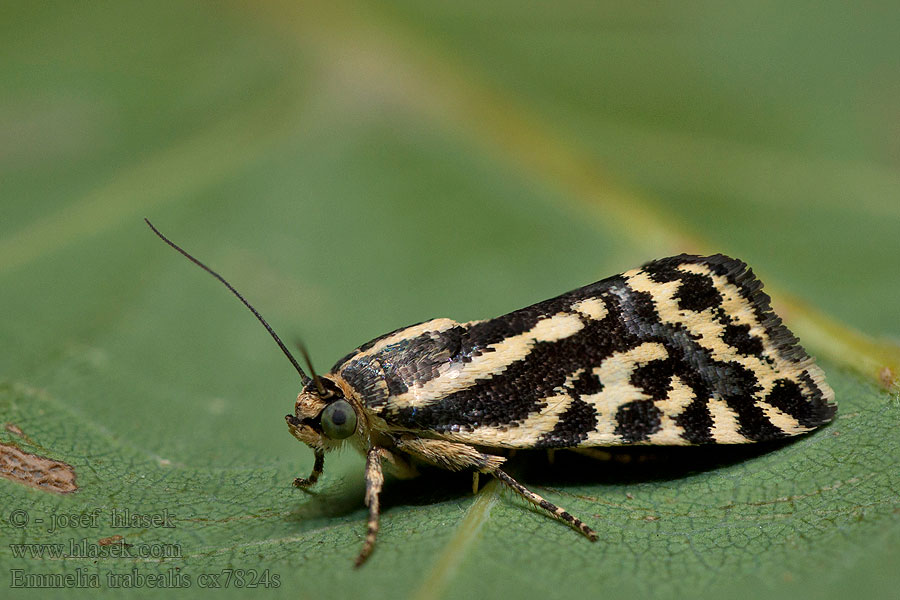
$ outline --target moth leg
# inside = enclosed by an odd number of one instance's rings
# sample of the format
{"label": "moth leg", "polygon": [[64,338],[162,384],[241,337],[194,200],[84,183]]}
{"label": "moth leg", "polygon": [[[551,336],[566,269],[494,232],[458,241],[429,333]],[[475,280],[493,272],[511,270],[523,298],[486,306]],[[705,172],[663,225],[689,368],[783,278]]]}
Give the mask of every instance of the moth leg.
{"label": "moth leg", "polygon": [[293,486],[298,487],[309,487],[316,483],[323,471],[324,465],[324,451],[320,450],[315,450],[315,460],[313,468],[308,478],[302,478],[298,477],[293,480]]}
{"label": "moth leg", "polygon": [[392,452],[384,448],[380,448],[380,453],[383,460],[384,458],[384,468],[392,475],[400,479],[409,479],[419,476],[416,466],[411,463],[409,455],[396,452]]}
{"label": "moth leg", "polygon": [[485,454],[466,444],[453,442],[408,436],[399,438],[395,442],[397,448],[434,465],[454,471],[472,468],[478,472],[491,473],[525,499],[575,528],[592,541],[596,541],[599,537],[592,529],[563,509],[556,506],[523,486],[498,467],[507,459],[500,456]]}
{"label": "moth leg", "polygon": [[468,468],[473,468],[473,477],[472,486],[473,494],[477,494],[479,486],[479,476],[481,472],[491,472],[506,460],[503,457],[482,453],[466,444],[408,436],[399,438],[395,443],[399,449],[428,463],[453,471],[458,471]]}
{"label": "moth leg", "polygon": [[375,447],[368,449],[366,463],[366,487],[365,502],[369,509],[369,516],[366,536],[363,547],[355,562],[356,567],[361,566],[372,553],[379,527],[379,518],[380,512],[379,497],[384,481],[381,462],[382,452],[380,448]]}
{"label": "moth leg", "polygon": [[597,541],[598,537],[593,530],[580,520],[573,516],[564,509],[553,504],[543,498],[539,495],[527,489],[503,471],[499,469],[495,469],[492,474],[499,479],[514,491],[533,504],[547,511],[557,518],[565,522],[575,528],[592,541]]}
{"label": "moth leg", "polygon": [[400,450],[430,464],[452,471],[459,471],[469,468],[474,469],[478,472],[492,472],[502,464],[507,458],[500,456],[485,454],[466,444],[441,440],[404,436],[395,440],[395,446]]}

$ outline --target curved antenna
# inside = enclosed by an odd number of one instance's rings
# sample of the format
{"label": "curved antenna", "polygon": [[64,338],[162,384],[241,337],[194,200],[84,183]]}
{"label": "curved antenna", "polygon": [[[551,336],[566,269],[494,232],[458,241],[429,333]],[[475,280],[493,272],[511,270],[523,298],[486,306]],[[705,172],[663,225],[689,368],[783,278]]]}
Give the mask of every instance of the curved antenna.
{"label": "curved antenna", "polygon": [[273,329],[255,308],[230,284],[222,277],[165,236],[146,218],[143,218],[152,231],[166,243],[195,264],[210,274],[218,280],[242,302],[254,315],[262,324],[269,333],[298,372],[304,386],[310,381],[310,377],[305,373],[299,364]]}

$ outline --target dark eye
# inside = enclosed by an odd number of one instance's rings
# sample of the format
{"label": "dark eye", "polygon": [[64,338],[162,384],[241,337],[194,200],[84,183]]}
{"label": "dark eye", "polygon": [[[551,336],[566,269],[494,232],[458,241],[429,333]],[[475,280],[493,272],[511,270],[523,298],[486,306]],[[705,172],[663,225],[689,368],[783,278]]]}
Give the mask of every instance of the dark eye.
{"label": "dark eye", "polygon": [[322,411],[321,418],[321,423],[323,431],[329,438],[336,439],[343,439],[348,437],[354,433],[357,425],[357,417],[350,403],[345,400],[339,400],[329,405]]}

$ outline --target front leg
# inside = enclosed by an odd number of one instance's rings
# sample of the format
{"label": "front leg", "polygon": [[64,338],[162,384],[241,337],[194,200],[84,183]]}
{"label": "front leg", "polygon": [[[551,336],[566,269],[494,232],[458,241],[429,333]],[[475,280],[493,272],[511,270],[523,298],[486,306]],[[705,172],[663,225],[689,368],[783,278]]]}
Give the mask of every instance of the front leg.
{"label": "front leg", "polygon": [[380,514],[379,497],[384,481],[381,462],[381,448],[373,447],[368,450],[366,462],[366,487],[365,502],[369,508],[369,514],[367,532],[363,548],[355,562],[356,567],[362,566],[373,550],[379,527],[379,518]]}
{"label": "front leg", "polygon": [[298,477],[293,480],[293,486],[302,488],[311,486],[316,483],[323,471],[324,465],[324,451],[316,449],[315,452],[315,460],[313,468],[308,478],[302,478]]}

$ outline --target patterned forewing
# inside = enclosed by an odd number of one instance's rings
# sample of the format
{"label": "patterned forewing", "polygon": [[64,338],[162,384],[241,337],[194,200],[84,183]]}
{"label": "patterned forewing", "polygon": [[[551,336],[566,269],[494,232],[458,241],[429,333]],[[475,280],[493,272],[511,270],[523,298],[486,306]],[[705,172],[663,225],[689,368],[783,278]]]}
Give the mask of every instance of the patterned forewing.
{"label": "patterned forewing", "polygon": [[720,255],[705,257],[684,255],[664,259],[491,320],[460,324],[448,319],[436,319],[381,337],[334,367],[363,398],[368,408],[392,429],[413,431],[450,440],[492,447],[523,448],[562,448],[633,444],[679,445],[713,443],[743,443],[775,439],[807,432],[833,419],[833,393],[820,370],[770,309],[768,297],[745,263]]}

